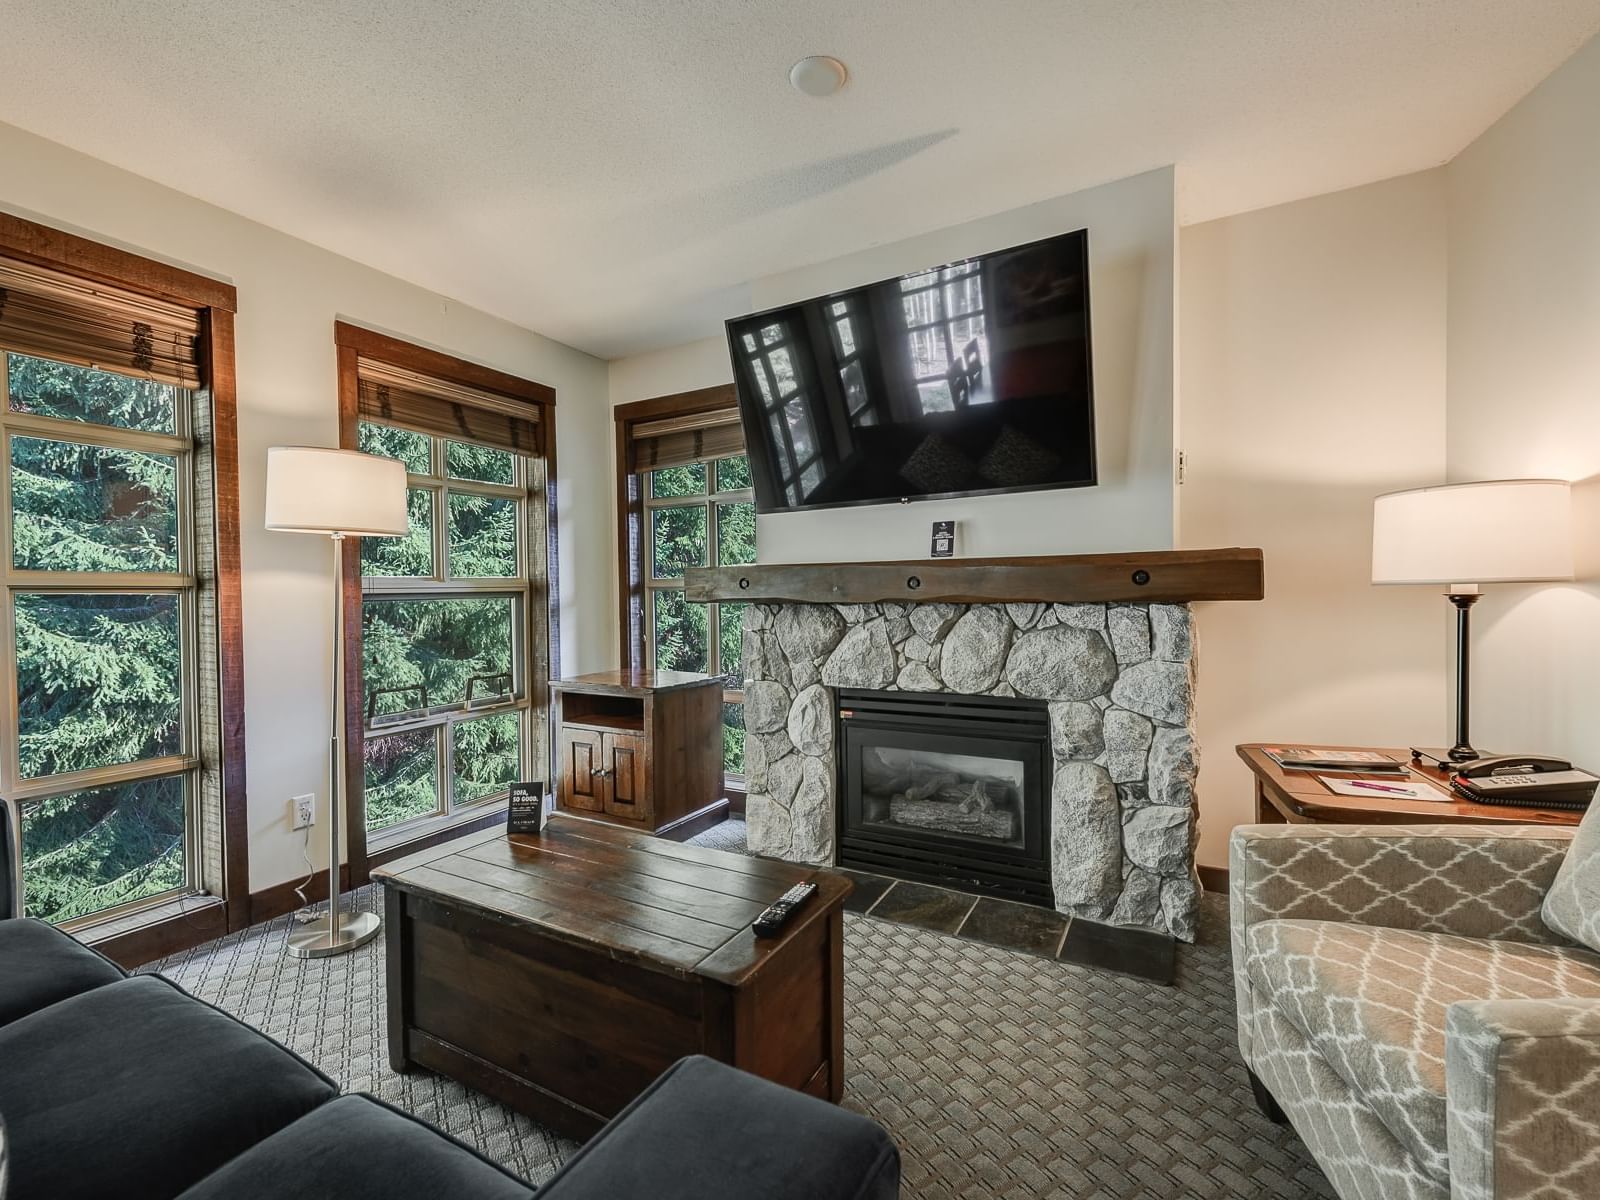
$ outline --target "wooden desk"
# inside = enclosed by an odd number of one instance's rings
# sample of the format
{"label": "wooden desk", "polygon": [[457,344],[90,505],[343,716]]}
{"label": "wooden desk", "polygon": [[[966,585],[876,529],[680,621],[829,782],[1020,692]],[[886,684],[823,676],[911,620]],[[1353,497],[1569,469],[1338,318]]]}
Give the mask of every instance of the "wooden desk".
{"label": "wooden desk", "polygon": [[[1410,782],[1425,781],[1449,796],[1449,785],[1442,771],[1412,762],[1407,749],[1342,746],[1309,746],[1305,743],[1239,744],[1236,751],[1253,773],[1256,783],[1256,821],[1265,823],[1396,824],[1529,824],[1576,827],[1584,814],[1580,811],[1482,804],[1451,798],[1442,802],[1391,799],[1376,795],[1369,799],[1337,795],[1322,784],[1315,776],[1334,773],[1284,769],[1265,753],[1265,746],[1293,746],[1315,749],[1376,750],[1395,761],[1409,764]],[[1364,773],[1340,773],[1341,778],[1369,778],[1380,782],[1393,776]]]}
{"label": "wooden desk", "polygon": [[[499,828],[424,850],[372,872],[384,885],[389,1053],[396,1072],[416,1064],[458,1079],[568,1136],[587,1138],[680,1057],[697,1052],[836,1103],[843,1090],[842,906],[853,884],[837,872],[683,845],[609,823],[557,814],[541,835],[508,836]],[[755,939],[749,922],[791,885],[808,879],[819,888],[775,939]]]}

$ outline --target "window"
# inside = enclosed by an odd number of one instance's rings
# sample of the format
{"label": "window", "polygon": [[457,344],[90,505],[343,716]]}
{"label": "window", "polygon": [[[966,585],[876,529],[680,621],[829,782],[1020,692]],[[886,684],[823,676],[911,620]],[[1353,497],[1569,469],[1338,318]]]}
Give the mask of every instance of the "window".
{"label": "window", "polygon": [[13,709],[1,724],[0,771],[6,795],[18,802],[24,910],[28,915],[76,927],[201,888],[197,847],[199,781],[198,618],[193,393],[177,385],[10,350],[0,340],[0,452],[7,470],[0,500],[5,595],[0,620],[0,676]]}
{"label": "window", "polygon": [[687,567],[736,565],[755,561],[756,527],[748,459],[739,454],[646,472],[642,477],[646,537],[645,640],[649,661],[658,668],[728,676],[724,697],[724,767],[729,775],[743,774],[745,733],[743,712],[742,633],[743,603],[698,604],[685,600],[683,574]]}
{"label": "window", "polygon": [[418,822],[452,815],[505,798],[510,784],[530,776],[534,695],[529,648],[536,578],[543,575],[528,503],[536,460],[514,451],[362,419],[358,428],[359,449],[403,461],[408,471],[410,534],[400,539],[365,539],[361,544],[364,798],[366,830],[375,837],[408,837]]}
{"label": "window", "polygon": [[139,961],[216,938],[248,921],[237,437],[233,334],[237,295],[233,286],[0,212],[0,799],[13,821],[12,899],[26,914],[60,924],[109,955]]}

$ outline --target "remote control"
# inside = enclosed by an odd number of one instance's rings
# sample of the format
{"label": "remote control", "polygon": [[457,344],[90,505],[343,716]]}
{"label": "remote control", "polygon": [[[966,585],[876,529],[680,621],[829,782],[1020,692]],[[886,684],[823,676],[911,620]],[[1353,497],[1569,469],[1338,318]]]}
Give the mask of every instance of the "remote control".
{"label": "remote control", "polygon": [[773,937],[780,933],[794,913],[817,888],[816,883],[807,882],[796,885],[788,890],[754,920],[752,928],[756,937]]}

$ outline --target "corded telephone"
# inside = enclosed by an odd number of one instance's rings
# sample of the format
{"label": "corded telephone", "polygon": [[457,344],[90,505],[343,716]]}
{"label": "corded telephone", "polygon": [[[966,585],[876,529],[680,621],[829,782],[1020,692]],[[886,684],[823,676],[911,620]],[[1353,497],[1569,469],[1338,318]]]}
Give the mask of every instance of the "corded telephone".
{"label": "corded telephone", "polygon": [[1452,792],[1474,802],[1586,810],[1600,783],[1600,778],[1572,767],[1568,761],[1551,757],[1510,755],[1484,758],[1456,764],[1451,779]]}

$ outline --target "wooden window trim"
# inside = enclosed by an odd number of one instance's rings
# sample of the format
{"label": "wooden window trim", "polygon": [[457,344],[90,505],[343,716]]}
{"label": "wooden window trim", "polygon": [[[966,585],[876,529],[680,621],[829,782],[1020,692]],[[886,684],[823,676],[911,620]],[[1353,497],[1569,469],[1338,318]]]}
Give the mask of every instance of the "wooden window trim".
{"label": "wooden window trim", "polygon": [[[646,513],[643,478],[633,457],[634,425],[669,417],[695,415],[739,410],[735,385],[730,383],[621,404],[614,407],[615,441],[614,471],[616,492],[619,661],[625,669],[638,670],[646,667],[644,620],[647,612],[646,549]],[[729,799],[732,813],[744,813],[745,785],[742,779],[723,776],[724,795]]]}
{"label": "wooden window trim", "polygon": [[239,468],[234,314],[237,310],[237,289],[231,284],[10,214],[0,213],[0,255],[197,309],[201,322],[201,354],[212,411],[217,612],[222,745],[221,782],[222,789],[224,881],[221,920],[200,922],[185,915],[172,916],[142,930],[139,937],[108,949],[130,964],[191,946],[251,924],[246,789]]}
{"label": "wooden window trim", "polygon": [[556,391],[547,385],[524,379],[410,342],[342,321],[335,321],[335,346],[353,351],[360,356],[378,360],[464,386],[491,391],[510,398],[550,407],[556,404]]}
{"label": "wooden window trim", "polygon": [[70,233],[0,212],[0,252],[7,256],[54,269],[86,279],[96,280],[173,303],[209,310],[237,311],[237,292],[234,285]]}
{"label": "wooden window trim", "polygon": [[735,386],[730,383],[622,404],[614,407],[617,534],[619,662],[627,669],[638,670],[645,666],[644,635],[645,580],[643,575],[644,511],[642,487],[632,454],[634,425],[663,418],[738,410]]}
{"label": "wooden window trim", "polygon": [[[339,441],[343,449],[359,449],[359,359],[375,359],[467,387],[483,389],[536,406],[543,439],[546,544],[547,660],[551,679],[560,675],[559,533],[555,413],[556,393],[554,388],[343,321],[334,321],[334,339],[337,357]],[[345,795],[348,802],[359,793],[363,777],[364,743],[362,655],[360,638],[347,636],[345,647]],[[352,888],[367,883],[373,866],[447,838],[458,837],[476,827],[475,821],[443,830],[424,830],[412,841],[385,845],[380,856],[369,852],[366,824],[346,812],[348,879]],[[342,557],[340,588],[347,632],[360,630],[363,594],[359,552],[347,547]],[[545,701],[546,747],[553,745],[553,724],[547,696]],[[553,756],[544,769],[548,775],[553,765]]]}

